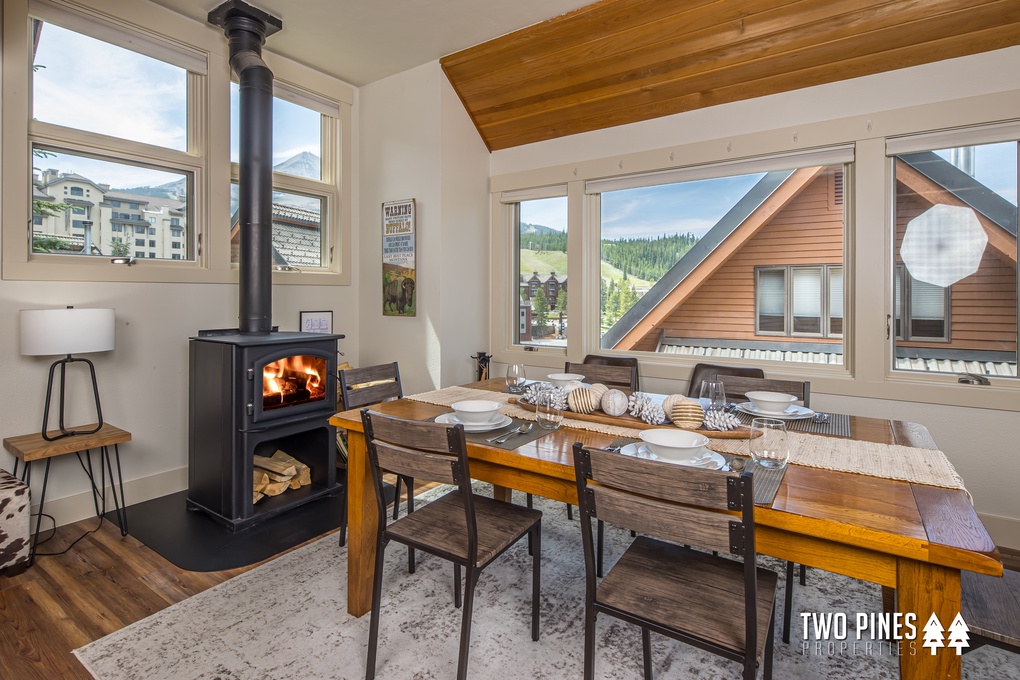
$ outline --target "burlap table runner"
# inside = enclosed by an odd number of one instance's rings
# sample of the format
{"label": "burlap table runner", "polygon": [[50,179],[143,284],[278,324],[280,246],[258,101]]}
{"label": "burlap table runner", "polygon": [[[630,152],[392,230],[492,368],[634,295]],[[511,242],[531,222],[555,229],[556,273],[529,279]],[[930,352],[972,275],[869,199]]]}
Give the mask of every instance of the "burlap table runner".
{"label": "burlap table runner", "polygon": [[[965,489],[962,479],[942,451],[845,439],[793,432],[789,432],[790,463],[794,464],[955,489]],[[409,399],[445,406],[465,399],[483,399],[501,402],[501,412],[514,418],[536,420],[534,413],[508,402],[513,395],[457,386],[409,396]],[[639,438],[640,430],[572,419],[565,413],[564,426],[620,437]],[[708,447],[716,452],[749,456],[747,439],[710,439]]]}

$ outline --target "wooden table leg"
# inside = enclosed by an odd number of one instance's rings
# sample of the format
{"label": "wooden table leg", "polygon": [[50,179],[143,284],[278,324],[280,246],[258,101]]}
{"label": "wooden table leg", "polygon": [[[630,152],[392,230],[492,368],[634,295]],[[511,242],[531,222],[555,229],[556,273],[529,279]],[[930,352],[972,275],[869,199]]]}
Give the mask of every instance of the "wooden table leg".
{"label": "wooden table leg", "polygon": [[493,497],[494,499],[506,502],[512,502],[512,495],[513,489],[508,487],[498,486],[494,484],[493,487]]}
{"label": "wooden table leg", "polygon": [[375,493],[371,478],[364,435],[355,431],[348,431],[348,462],[347,473],[348,495],[348,576],[347,580],[348,612],[356,618],[370,612],[371,603],[378,517]]}
{"label": "wooden table leg", "polygon": [[[943,629],[948,629],[951,623],[961,609],[960,570],[902,558],[898,561],[896,598],[898,612],[915,613],[916,639],[911,642],[904,642],[900,657],[900,675],[903,680],[960,680],[962,671],[961,658],[956,648],[948,647],[937,648],[934,656],[931,649],[923,646],[925,639],[925,627],[933,613],[937,616]],[[940,637],[945,645],[949,642],[949,630],[944,630]]]}

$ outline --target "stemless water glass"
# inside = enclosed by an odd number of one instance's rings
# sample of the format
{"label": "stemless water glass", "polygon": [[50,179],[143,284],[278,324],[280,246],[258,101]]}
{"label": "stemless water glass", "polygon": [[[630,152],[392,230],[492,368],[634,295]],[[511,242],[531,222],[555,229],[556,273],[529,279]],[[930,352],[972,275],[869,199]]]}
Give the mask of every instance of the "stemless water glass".
{"label": "stemless water glass", "polygon": [[723,382],[718,380],[704,380],[701,385],[700,398],[701,403],[706,413],[724,411],[726,406],[726,396]]}
{"label": "stemless water glass", "polygon": [[525,368],[523,364],[510,364],[507,369],[506,380],[508,391],[513,394],[522,394],[525,390],[526,375],[525,374]]}
{"label": "stemless water glass", "polygon": [[754,418],[751,423],[749,437],[749,448],[752,459],[760,466],[767,469],[781,469],[787,465],[789,457],[789,446],[785,422],[779,420],[766,418]]}
{"label": "stemless water glass", "polygon": [[551,384],[547,384],[539,391],[536,407],[537,420],[539,425],[546,429],[555,429],[559,427],[563,420],[563,415],[562,410],[556,405],[555,395],[556,389]]}

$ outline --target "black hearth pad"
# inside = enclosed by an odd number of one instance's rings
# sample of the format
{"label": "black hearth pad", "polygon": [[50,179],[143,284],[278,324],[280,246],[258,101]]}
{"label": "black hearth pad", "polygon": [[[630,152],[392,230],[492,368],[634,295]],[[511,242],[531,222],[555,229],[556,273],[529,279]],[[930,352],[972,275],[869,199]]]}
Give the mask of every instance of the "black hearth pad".
{"label": "black hearth pad", "polygon": [[[243,531],[232,533],[202,512],[189,511],[186,506],[187,490],[179,492],[133,505],[127,508],[129,534],[181,569],[199,572],[219,571],[250,565],[274,556],[305,541],[318,537],[340,526],[343,495],[320,498]],[[116,511],[106,513],[107,519],[118,525]],[[387,485],[388,501],[392,500],[393,488]]]}

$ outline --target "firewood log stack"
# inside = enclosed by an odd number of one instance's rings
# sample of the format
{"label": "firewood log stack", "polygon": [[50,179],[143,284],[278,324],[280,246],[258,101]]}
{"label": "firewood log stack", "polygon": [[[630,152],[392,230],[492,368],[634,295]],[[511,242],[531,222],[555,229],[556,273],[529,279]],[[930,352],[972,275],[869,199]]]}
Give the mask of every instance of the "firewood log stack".
{"label": "firewood log stack", "polygon": [[257,503],[266,496],[273,496],[278,495],[288,489],[297,489],[311,483],[310,468],[306,465],[281,450],[277,450],[271,457],[254,456],[253,485],[253,503]]}

